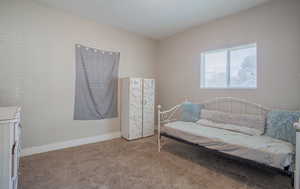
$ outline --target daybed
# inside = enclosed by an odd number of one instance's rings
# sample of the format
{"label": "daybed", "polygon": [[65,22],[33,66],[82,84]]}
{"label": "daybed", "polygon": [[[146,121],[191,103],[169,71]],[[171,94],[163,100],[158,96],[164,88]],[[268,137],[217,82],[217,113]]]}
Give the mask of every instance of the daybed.
{"label": "daybed", "polygon": [[276,170],[293,177],[295,149],[295,145],[290,142],[271,137],[265,134],[266,130],[267,115],[271,110],[260,105],[248,102],[244,100],[227,97],[225,98],[218,98],[201,104],[201,111],[199,113],[199,120],[189,121],[182,121],[182,108],[185,103],[180,104],[166,111],[161,111],[161,105],[158,106],[158,150],[160,151],[162,146],[161,141],[162,136],[202,147],[204,149],[213,151],[232,158],[242,160]]}

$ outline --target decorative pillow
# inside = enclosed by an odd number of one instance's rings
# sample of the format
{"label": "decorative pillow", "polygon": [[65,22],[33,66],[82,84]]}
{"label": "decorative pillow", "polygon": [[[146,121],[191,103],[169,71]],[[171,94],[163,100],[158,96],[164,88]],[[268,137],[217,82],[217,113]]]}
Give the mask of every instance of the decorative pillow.
{"label": "decorative pillow", "polygon": [[199,120],[200,118],[201,108],[202,110],[203,105],[199,104],[195,104],[188,102],[187,102],[182,105],[181,110],[180,120],[182,121],[189,122],[195,122]]}
{"label": "decorative pillow", "polygon": [[296,131],[294,127],[293,128],[293,124],[299,120],[300,116],[300,112],[293,112],[285,111],[276,110],[269,112],[267,116],[267,124],[266,135],[271,137],[289,142],[295,145],[296,143]]}
{"label": "decorative pillow", "polygon": [[227,124],[231,124],[244,127],[247,127],[251,129],[255,129],[259,131],[260,135],[264,134],[265,128],[265,116],[261,115],[243,114],[237,114],[224,112],[218,111],[207,110],[203,109],[201,113],[201,119],[205,119],[213,121],[219,123]]}
{"label": "decorative pillow", "polygon": [[200,120],[196,122],[201,126],[216,128],[241,133],[247,135],[253,136],[257,136],[261,135],[261,131],[259,131],[259,130],[246,127],[230,124],[219,123],[212,121],[204,119],[200,119]]}

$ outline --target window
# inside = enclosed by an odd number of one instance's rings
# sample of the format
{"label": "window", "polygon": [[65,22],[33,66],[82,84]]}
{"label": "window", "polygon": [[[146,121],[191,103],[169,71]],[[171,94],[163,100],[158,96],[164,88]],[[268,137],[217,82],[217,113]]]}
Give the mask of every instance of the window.
{"label": "window", "polygon": [[238,47],[231,48],[212,51],[205,52],[201,54],[201,88],[257,88],[257,51],[256,44],[251,44]]}

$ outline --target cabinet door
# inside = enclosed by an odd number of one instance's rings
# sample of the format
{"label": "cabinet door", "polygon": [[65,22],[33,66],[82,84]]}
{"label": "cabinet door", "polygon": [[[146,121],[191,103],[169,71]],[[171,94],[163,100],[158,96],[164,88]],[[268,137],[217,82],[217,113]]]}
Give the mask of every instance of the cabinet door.
{"label": "cabinet door", "polygon": [[135,79],[130,79],[130,86],[129,93],[130,98],[129,112],[129,139],[134,139],[142,137],[142,79],[134,78]]}
{"label": "cabinet door", "polygon": [[154,115],[155,97],[155,83],[154,79],[144,79],[143,82],[143,135],[144,137],[153,135],[154,133]]}

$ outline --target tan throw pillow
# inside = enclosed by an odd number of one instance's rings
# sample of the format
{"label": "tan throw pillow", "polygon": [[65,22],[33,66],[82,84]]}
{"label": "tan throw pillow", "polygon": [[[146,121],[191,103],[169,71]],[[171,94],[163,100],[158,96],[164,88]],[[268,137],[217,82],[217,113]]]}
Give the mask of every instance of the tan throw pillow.
{"label": "tan throw pillow", "polygon": [[231,124],[258,130],[260,131],[260,134],[263,134],[265,130],[265,121],[266,119],[264,115],[241,114],[229,113],[225,112],[217,111],[202,109],[201,114],[201,119],[205,119],[213,121],[218,123]]}

